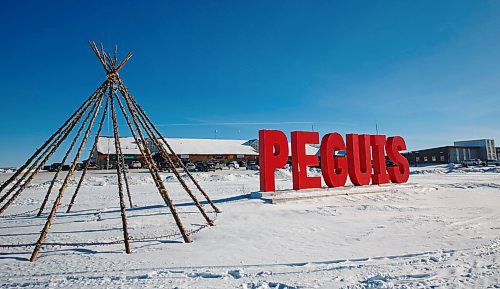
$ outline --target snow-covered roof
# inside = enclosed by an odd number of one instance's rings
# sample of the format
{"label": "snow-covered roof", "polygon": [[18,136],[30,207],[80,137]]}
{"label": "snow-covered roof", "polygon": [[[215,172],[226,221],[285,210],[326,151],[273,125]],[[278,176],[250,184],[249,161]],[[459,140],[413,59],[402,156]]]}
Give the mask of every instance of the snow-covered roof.
{"label": "snow-covered roof", "polygon": [[176,154],[197,155],[227,155],[231,154],[248,155],[258,155],[258,152],[250,145],[248,140],[239,140],[217,139],[201,139],[179,138],[165,138]]}
{"label": "snow-covered roof", "polygon": [[[97,144],[97,151],[102,154],[116,154],[115,147],[115,142],[113,137],[99,137]],[[121,137],[119,138],[121,149],[123,154],[139,155],[140,151],[133,137]]]}
{"label": "snow-covered roof", "polygon": [[[176,154],[195,155],[258,155],[257,147],[254,145],[259,142],[255,140],[239,140],[217,139],[204,139],[182,138],[165,138]],[[115,146],[113,137],[100,137],[97,146],[97,151],[102,154],[115,154]],[[120,140],[121,147],[124,154],[140,154],[140,151],[133,137],[121,137]],[[306,145],[306,155],[319,155],[319,148],[311,145]],[[149,142],[149,146],[153,153],[157,153],[157,149]],[[291,147],[289,142],[289,156],[291,156]]]}

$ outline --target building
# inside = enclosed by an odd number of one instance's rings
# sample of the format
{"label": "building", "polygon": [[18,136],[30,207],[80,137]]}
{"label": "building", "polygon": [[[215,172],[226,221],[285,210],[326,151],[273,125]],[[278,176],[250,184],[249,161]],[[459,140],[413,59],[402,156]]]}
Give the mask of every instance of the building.
{"label": "building", "polygon": [[409,152],[403,154],[408,160],[410,164],[416,165],[420,164],[437,163],[459,163],[464,160],[468,159],[472,159],[479,158],[480,152],[480,147],[446,146],[441,147],[432,148]]}
{"label": "building", "polygon": [[479,139],[479,140],[457,141],[453,142],[455,146],[478,147],[480,148],[480,156],[477,158],[484,160],[498,160],[496,152],[495,144],[493,139]]}
{"label": "building", "polygon": [[[214,139],[202,139],[166,138],[167,141],[177,155],[185,162],[216,160],[227,162],[231,160],[258,161],[258,152],[256,148],[257,140],[236,140]],[[114,137],[99,137],[96,148],[91,154],[91,163],[102,169],[107,167],[112,169],[116,164],[116,155]],[[145,167],[145,161],[133,137],[120,137],[120,141],[121,149],[124,155],[125,163],[129,165],[135,161],[139,161]],[[158,149],[154,146],[152,141],[147,140],[147,146],[155,157],[158,153]]]}
{"label": "building", "polygon": [[500,148],[495,148],[494,140],[490,139],[482,139],[478,140],[456,141],[453,146],[447,146],[425,149],[403,153],[410,163],[414,165],[422,164],[441,163],[460,163],[465,160],[470,159],[480,159],[484,161],[489,160],[498,160],[500,155]]}
{"label": "building", "polygon": [[[115,167],[117,156],[116,154],[114,137],[102,136],[104,137],[99,137],[95,150],[91,152],[91,157],[90,162],[98,167],[102,169],[107,167],[110,168]],[[134,161],[140,161],[144,166],[144,159],[133,137],[121,137],[120,140],[121,149],[124,156],[125,163],[129,165]]]}
{"label": "building", "polygon": [[[258,161],[259,156],[258,139],[248,140],[208,139],[180,138],[165,138],[172,149],[183,162],[210,161],[215,161],[228,162],[233,160],[240,161]],[[98,168],[110,168],[115,167],[116,161],[116,157],[114,137],[99,137],[96,150],[92,152],[91,163],[95,164]],[[144,156],[142,156],[135,140],[133,137],[120,137],[120,143],[126,164],[130,165],[134,161],[140,161],[145,168]],[[157,148],[151,140],[147,140],[147,145],[150,150],[157,161],[163,161]],[[312,145],[306,145],[306,154],[311,155],[319,155],[319,147]],[[291,146],[289,142],[289,158],[291,161]],[[158,141],[163,144],[161,140]]]}
{"label": "building", "polygon": [[[256,148],[256,140],[238,140],[216,139],[202,139],[180,138],[165,138],[173,150],[184,162],[190,162],[216,160],[227,161],[235,160],[254,161],[258,160],[258,151]],[[153,154],[157,154],[159,149],[150,141],[148,141],[148,146]],[[158,141],[163,144],[161,140]]]}

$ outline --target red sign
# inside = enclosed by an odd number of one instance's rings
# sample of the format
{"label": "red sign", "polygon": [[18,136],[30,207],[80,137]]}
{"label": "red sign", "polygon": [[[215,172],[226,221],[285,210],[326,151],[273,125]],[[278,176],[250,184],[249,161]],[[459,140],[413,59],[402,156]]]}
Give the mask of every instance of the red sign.
{"label": "red sign", "polygon": [[[344,186],[348,176],[354,185],[361,186],[370,184],[399,183],[407,182],[409,175],[409,164],[407,160],[400,152],[406,150],[405,140],[401,136],[386,137],[385,135],[347,134],[345,143],[341,135],[337,133],[329,133],[322,138],[320,148],[320,158],[316,155],[306,155],[306,144],[319,144],[319,133],[307,131],[293,131],[291,135],[291,153],[293,190],[312,188],[321,188],[321,176],[307,176],[307,167],[320,165],[324,181],[328,187],[339,187]],[[260,191],[275,191],[275,179],[274,170],[283,167],[288,163],[289,149],[287,137],[283,132],[276,130],[259,130],[259,139],[260,183]],[[386,157],[395,165],[386,168]],[[338,152],[345,152],[345,155],[338,155]]]}

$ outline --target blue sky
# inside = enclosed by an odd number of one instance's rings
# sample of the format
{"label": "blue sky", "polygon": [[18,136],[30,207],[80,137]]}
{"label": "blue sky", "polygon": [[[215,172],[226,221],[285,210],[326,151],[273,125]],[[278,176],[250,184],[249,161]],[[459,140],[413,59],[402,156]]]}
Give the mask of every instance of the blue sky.
{"label": "blue sky", "polygon": [[494,1],[146,1],[4,1],[0,10],[0,93],[2,109],[0,116],[0,167],[20,164],[57,128],[104,79],[104,72],[87,44],[88,40],[102,41],[107,48],[118,43],[122,57],[130,49],[135,54],[120,73],[128,88],[166,136],[180,137],[213,138],[216,130],[218,138],[256,138],[258,129],[309,130],[313,127],[321,133],[338,132],[375,133],[376,122],[380,133],[404,136],[410,149],[452,144],[455,139],[494,138],[500,146],[500,2]]}

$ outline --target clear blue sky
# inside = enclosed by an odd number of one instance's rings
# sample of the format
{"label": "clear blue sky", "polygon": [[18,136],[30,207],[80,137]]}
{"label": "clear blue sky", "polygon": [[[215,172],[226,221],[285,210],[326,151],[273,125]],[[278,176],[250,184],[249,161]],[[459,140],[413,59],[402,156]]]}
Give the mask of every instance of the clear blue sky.
{"label": "clear blue sky", "polygon": [[340,132],[375,133],[375,122],[383,134],[404,136],[410,149],[452,144],[455,139],[494,138],[500,146],[500,1],[458,1],[174,1],[5,1],[0,4],[0,93],[2,109],[0,115],[0,167],[20,164],[57,128],[104,79],[103,70],[87,44],[88,40],[102,41],[107,48],[117,43],[123,56],[130,48],[135,54],[121,72],[123,80],[165,135],[175,137],[213,138],[216,128],[218,138],[256,138],[258,129],[306,130],[315,129],[323,133],[336,131]]}

